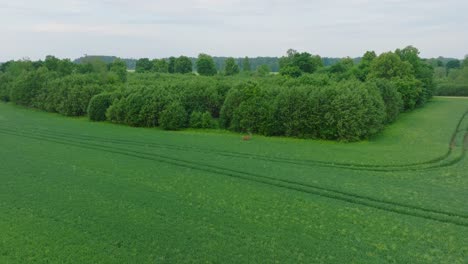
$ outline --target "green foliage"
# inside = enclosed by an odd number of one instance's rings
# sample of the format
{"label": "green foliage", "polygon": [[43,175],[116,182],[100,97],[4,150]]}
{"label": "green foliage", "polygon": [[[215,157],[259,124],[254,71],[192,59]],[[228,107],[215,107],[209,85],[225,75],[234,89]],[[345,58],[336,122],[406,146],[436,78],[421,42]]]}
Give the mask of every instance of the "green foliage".
{"label": "green foliage", "polygon": [[108,109],[114,101],[120,97],[121,96],[117,93],[112,93],[107,92],[99,94],[98,94],[92,97],[89,103],[87,110],[88,115],[90,120],[95,121],[105,121],[106,119],[106,113]]}
{"label": "green foliage", "polygon": [[136,61],[136,65],[135,72],[140,73],[149,72],[151,71],[153,67],[153,63],[147,58],[142,58]]}
{"label": "green foliage", "polygon": [[186,127],[187,119],[187,113],[183,106],[178,102],[174,102],[170,104],[161,112],[160,120],[159,118],[159,123],[163,129],[168,130],[178,130],[182,128]]}
{"label": "green foliage", "polygon": [[468,96],[468,84],[461,84],[445,83],[441,83],[443,84],[439,84],[435,93],[436,95],[443,96]]}
{"label": "green foliage", "polygon": [[392,82],[385,79],[375,79],[374,83],[380,91],[383,101],[385,105],[385,110],[386,114],[385,121],[386,124],[394,122],[397,118],[399,114],[403,109],[403,101],[401,97],[402,96],[395,85]]}
{"label": "green foliage", "polygon": [[196,63],[197,65],[197,72],[201,75],[208,76],[212,76],[216,74],[217,72],[214,62],[213,58],[210,56],[206,54],[200,54]]}
{"label": "green foliage", "polygon": [[261,65],[257,67],[256,71],[257,75],[262,77],[266,76],[270,74],[271,70],[269,66],[264,64],[265,65]]}
{"label": "green foliage", "polygon": [[186,73],[191,73],[192,71],[192,62],[188,57],[184,56],[180,56],[175,60],[174,67],[174,72],[177,73],[185,74]]}
{"label": "green foliage", "polygon": [[280,71],[284,68],[288,68],[295,67],[299,68],[303,73],[312,73],[319,69],[323,64],[322,59],[318,56],[313,56],[309,53],[305,52],[300,53],[294,50],[290,49],[287,53],[287,57],[282,57],[279,61],[280,67]]}
{"label": "green foliage", "polygon": [[287,76],[295,78],[299,77],[302,75],[302,71],[301,70],[298,66],[288,65],[286,66],[281,68],[280,70],[280,74],[284,76]]}
{"label": "green foliage", "polygon": [[242,70],[245,72],[251,72],[252,68],[251,67],[250,61],[248,57],[245,57],[242,61]]}
{"label": "green foliage", "polygon": [[209,128],[213,128],[214,126],[214,122],[210,112],[207,111],[203,113],[198,111],[194,111],[190,116],[189,126],[192,128],[205,128],[203,129]]}
{"label": "green foliage", "polygon": [[457,69],[461,67],[461,64],[459,60],[455,59],[453,60],[451,60],[446,63],[446,67],[447,73],[452,69]]}
{"label": "green foliage", "polygon": [[121,82],[126,82],[127,80],[127,67],[124,61],[119,59],[114,60],[109,66],[110,72],[112,72],[116,74]]}
{"label": "green foliage", "polygon": [[155,59],[153,60],[152,61],[153,66],[152,69],[153,71],[159,73],[168,73],[169,71],[169,66],[168,62],[164,59]]}
{"label": "green foliage", "polygon": [[406,78],[396,78],[392,80],[393,84],[396,86],[398,91],[401,95],[403,102],[403,109],[406,111],[414,109],[418,104],[419,100],[424,96],[423,91],[422,82],[414,78],[408,77]]}
{"label": "green foliage", "polygon": [[176,58],[174,57],[169,57],[168,62],[168,72],[171,73],[176,73],[175,66],[176,62]]}
{"label": "green foliage", "polygon": [[235,58],[228,58],[227,60],[226,58],[224,70],[225,75],[229,75],[227,76],[238,74],[239,72],[239,67],[234,59]]}
{"label": "green foliage", "polygon": [[[201,53],[196,67],[202,77],[194,74],[165,74],[164,72],[188,73],[192,71],[192,60],[186,57],[153,60],[143,59],[139,60],[137,73],[127,73],[124,61],[115,58],[109,65],[91,58],[83,62],[67,75],[67,61],[50,56],[43,62],[33,62],[27,61],[9,62],[2,66],[0,74],[0,96],[1,100],[71,116],[89,115],[92,120],[104,120],[134,126],[154,127],[158,126],[168,129],[180,129],[187,126],[205,128],[214,127],[213,117],[219,120],[219,127],[239,132],[250,132],[258,134],[351,141],[368,138],[382,130],[383,125],[395,121],[400,111],[408,111],[423,105],[432,96],[434,83],[431,63],[420,59],[416,48],[410,46],[393,52],[384,53],[377,57],[374,52],[367,52],[357,66],[352,58],[339,59],[331,66],[323,67],[320,57],[289,50],[288,56],[281,59],[281,74],[269,74],[268,65],[258,68],[256,74],[238,74],[239,68],[234,58],[226,58],[226,75],[237,75],[228,77],[218,76],[202,76],[215,74],[215,64],[213,58]],[[452,70],[447,79],[462,82],[466,81],[464,69]],[[118,91],[119,96],[109,96]]]}
{"label": "green foliage", "polygon": [[373,51],[367,51],[363,56],[359,64],[358,63],[357,70],[358,68],[356,75],[359,80],[364,81],[366,80],[371,68],[372,63],[377,56],[375,52]]}
{"label": "green foliage", "polygon": [[369,78],[382,78],[386,79],[399,78],[405,78],[414,74],[414,71],[410,63],[402,61],[400,57],[396,54],[392,52],[388,52],[382,54],[373,60],[371,65],[371,69],[369,73]]}

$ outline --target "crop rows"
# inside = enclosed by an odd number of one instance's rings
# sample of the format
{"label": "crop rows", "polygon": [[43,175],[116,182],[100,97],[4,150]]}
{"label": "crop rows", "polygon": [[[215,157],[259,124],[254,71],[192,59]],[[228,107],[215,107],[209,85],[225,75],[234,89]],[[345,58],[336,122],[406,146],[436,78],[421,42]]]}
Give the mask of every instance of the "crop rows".
{"label": "crop rows", "polygon": [[446,153],[436,158],[427,161],[397,165],[387,165],[363,164],[336,162],[330,162],[314,160],[298,159],[293,159],[267,156],[255,154],[196,147],[192,146],[185,146],[157,143],[151,143],[120,139],[114,139],[84,135],[77,135],[55,131],[51,132],[47,130],[40,130],[34,129],[34,133],[40,133],[51,136],[61,136],[66,138],[91,141],[102,143],[107,143],[118,144],[124,146],[136,146],[177,150],[184,151],[189,151],[210,154],[214,153],[218,155],[230,157],[254,159],[289,164],[312,167],[328,167],[355,170],[361,170],[381,172],[392,171],[413,171],[430,169],[450,166],[460,161],[464,156],[467,149],[466,143],[468,134],[468,110],[460,119],[457,125],[448,145],[448,149]]}
{"label": "crop rows", "polygon": [[[288,189],[330,198],[395,213],[407,215],[448,223],[464,226],[468,226],[468,216],[462,214],[425,208],[396,202],[388,201],[332,189],[310,184],[272,177],[244,171],[230,169],[213,165],[176,158],[158,154],[132,150],[125,148],[100,144],[95,142],[103,140],[102,139],[79,136],[65,135],[57,133],[54,136],[52,132],[43,133],[36,131],[32,132],[18,131],[4,128],[0,128],[0,133],[27,138],[50,142],[93,150],[103,151],[111,153],[160,162],[176,166],[222,175],[254,182]],[[465,148],[467,138],[465,133]],[[276,159],[271,159],[271,161],[276,161]]]}

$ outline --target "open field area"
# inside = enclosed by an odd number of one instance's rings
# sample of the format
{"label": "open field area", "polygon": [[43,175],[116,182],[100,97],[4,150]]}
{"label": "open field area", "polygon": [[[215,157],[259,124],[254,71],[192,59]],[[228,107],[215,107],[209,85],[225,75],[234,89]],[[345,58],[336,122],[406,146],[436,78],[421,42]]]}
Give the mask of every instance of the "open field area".
{"label": "open field area", "polygon": [[397,121],[369,140],[353,143],[256,136],[250,141],[242,141],[239,134],[223,131],[188,130],[175,132],[164,131],[157,128],[135,128],[105,123],[90,122],[85,118],[70,118],[20,107],[0,102],[0,263],[178,263],[182,262],[235,263],[321,263],[468,263],[468,159],[465,154],[468,147],[468,102],[463,98],[434,98],[423,108],[402,114]]}

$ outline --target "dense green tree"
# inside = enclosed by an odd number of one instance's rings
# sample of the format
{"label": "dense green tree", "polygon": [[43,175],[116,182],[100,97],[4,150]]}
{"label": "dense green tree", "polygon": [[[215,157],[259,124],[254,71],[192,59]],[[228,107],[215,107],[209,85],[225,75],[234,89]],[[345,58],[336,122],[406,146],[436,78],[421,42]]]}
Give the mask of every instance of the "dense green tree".
{"label": "dense green tree", "polygon": [[315,72],[319,68],[323,66],[322,59],[318,56],[313,56],[309,53],[305,52],[300,53],[291,49],[287,51],[287,56],[279,59],[280,69],[290,66],[294,66],[299,68],[302,72],[307,73],[311,73]]}
{"label": "dense green tree", "polygon": [[281,68],[280,70],[280,74],[284,76],[287,76],[291,77],[296,78],[302,75],[302,71],[301,70],[298,66],[288,65],[286,66]]}
{"label": "dense green tree", "polygon": [[366,80],[368,75],[370,71],[371,65],[373,61],[377,56],[375,52],[373,51],[367,51],[363,56],[357,67],[356,76],[359,80],[364,81]]}
{"label": "dense green tree", "polygon": [[257,67],[256,71],[257,75],[262,76],[268,76],[266,75],[270,74],[271,70],[269,66],[265,64],[263,65],[261,65]]}
{"label": "dense green tree", "polygon": [[468,55],[466,55],[462,63],[462,67],[464,68],[468,68]]}
{"label": "dense green tree", "polygon": [[171,73],[176,73],[175,68],[176,58],[171,56],[170,58],[169,56],[168,63],[168,72]]}
{"label": "dense green tree", "polygon": [[153,66],[152,68],[154,72],[163,73],[168,73],[169,71],[169,66],[168,62],[164,59],[155,59],[153,60],[152,61]]}
{"label": "dense green tree", "polygon": [[57,71],[59,65],[60,59],[57,58],[51,55],[47,55],[44,61],[44,66],[50,71]]}
{"label": "dense green tree", "polygon": [[150,72],[152,69],[153,65],[151,61],[147,58],[142,58],[138,60],[137,59],[136,65],[135,72],[139,73]]}
{"label": "dense green tree", "polygon": [[411,64],[407,62],[403,62],[399,56],[392,52],[386,52],[388,53],[383,53],[373,60],[371,65],[369,74],[369,78],[382,78],[387,79],[398,78],[402,78],[414,75],[414,71]]}
{"label": "dense green tree", "polygon": [[234,58],[230,57],[231,58],[227,58],[225,62],[224,73],[229,76],[234,75],[239,73],[239,67],[236,62]]}
{"label": "dense green tree", "polygon": [[196,64],[197,66],[197,72],[201,75],[208,76],[212,76],[216,74],[217,72],[214,61],[212,57],[206,54],[199,54]]}
{"label": "dense green tree", "polygon": [[126,82],[127,80],[127,67],[126,63],[122,60],[121,59],[117,59],[110,63],[109,66],[110,72],[112,72],[116,74],[121,82]]}
{"label": "dense green tree", "polygon": [[183,74],[192,72],[193,64],[192,66],[192,62],[189,57],[184,56],[180,56],[175,60],[174,71],[175,73],[179,73]]}
{"label": "dense green tree", "polygon": [[385,123],[391,123],[396,120],[399,114],[403,109],[403,101],[401,95],[398,91],[396,86],[390,81],[385,79],[377,79],[373,81],[373,85],[375,85],[379,90],[385,105],[385,113],[386,111]]}
{"label": "dense green tree", "polygon": [[460,68],[461,65],[459,60],[455,59],[453,60],[451,60],[446,63],[446,69],[448,73],[451,69],[456,69]]}
{"label": "dense green tree", "polygon": [[251,66],[249,58],[246,55],[242,61],[242,67],[243,65],[242,70],[245,72],[251,72]]}
{"label": "dense green tree", "polygon": [[89,103],[87,110],[88,115],[90,120],[95,121],[105,121],[106,119],[106,113],[108,109],[114,101],[114,100],[119,98],[119,94],[115,93],[109,93],[108,92],[104,93],[98,94],[92,97]]}
{"label": "dense green tree", "polygon": [[159,123],[163,129],[168,130],[178,130],[182,128],[186,127],[187,118],[187,114],[183,106],[178,102],[172,102],[174,103],[168,105],[162,112],[159,121]]}

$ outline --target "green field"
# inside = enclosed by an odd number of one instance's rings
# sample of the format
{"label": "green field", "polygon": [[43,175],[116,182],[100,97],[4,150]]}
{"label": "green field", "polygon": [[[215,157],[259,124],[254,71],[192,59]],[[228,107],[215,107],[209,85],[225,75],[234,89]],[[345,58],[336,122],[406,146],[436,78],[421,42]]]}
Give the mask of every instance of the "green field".
{"label": "green field", "polygon": [[174,132],[90,122],[84,118],[71,118],[0,103],[0,263],[179,263],[183,262],[234,263],[468,263],[468,158],[464,156],[468,146],[468,100],[452,98],[435,98],[422,109],[405,114],[377,136],[366,141],[351,143],[254,136],[251,141],[242,141],[240,135],[228,132],[189,130]]}

